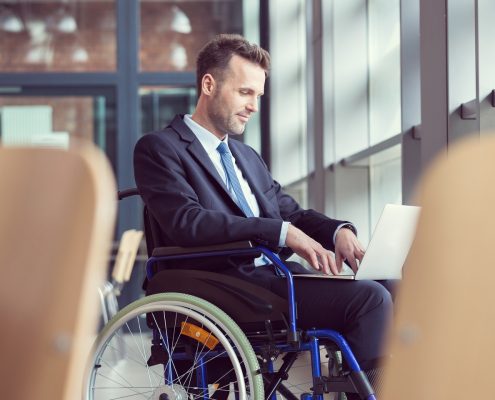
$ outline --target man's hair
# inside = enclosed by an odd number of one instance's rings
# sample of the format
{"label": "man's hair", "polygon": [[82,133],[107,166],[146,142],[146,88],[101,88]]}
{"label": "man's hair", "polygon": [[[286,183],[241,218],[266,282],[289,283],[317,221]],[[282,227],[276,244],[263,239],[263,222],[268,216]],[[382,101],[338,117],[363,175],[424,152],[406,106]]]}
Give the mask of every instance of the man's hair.
{"label": "man's hair", "polygon": [[198,98],[201,94],[201,81],[205,74],[209,73],[213,75],[215,79],[221,83],[223,81],[229,62],[233,55],[239,56],[249,61],[258,65],[265,70],[265,74],[267,77],[270,66],[270,54],[259,46],[248,41],[240,35],[236,34],[220,34],[207,43],[201,50],[197,58],[196,65]]}

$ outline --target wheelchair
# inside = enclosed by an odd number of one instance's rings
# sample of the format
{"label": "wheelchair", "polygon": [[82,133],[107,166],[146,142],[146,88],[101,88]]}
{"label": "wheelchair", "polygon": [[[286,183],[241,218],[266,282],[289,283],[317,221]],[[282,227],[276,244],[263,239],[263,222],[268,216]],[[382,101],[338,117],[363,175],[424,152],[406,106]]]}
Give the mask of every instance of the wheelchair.
{"label": "wheelchair", "polygon": [[[342,393],[357,393],[361,399],[376,400],[372,387],[342,335],[336,331],[324,329],[299,330],[297,326],[295,297],[292,274],[278,256],[264,246],[254,246],[249,242],[238,242],[215,246],[189,248],[173,247],[153,247],[156,236],[156,223],[144,207],[144,228],[148,254],[146,273],[148,284],[159,274],[162,293],[148,295],[130,304],[117,313],[104,327],[96,339],[84,377],[83,400],[131,399],[176,400],[237,399],[276,400],[278,395],[289,400],[322,400],[325,394],[334,392],[340,400]],[[256,257],[262,254],[286,277],[288,295],[286,300],[263,288],[235,278],[211,271],[167,269],[159,264],[176,260],[201,260],[222,257]],[[310,352],[312,380],[298,398],[285,383],[296,360],[301,352]],[[327,370],[322,371],[320,349],[323,344],[331,355]],[[139,194],[137,189],[128,189],[118,193],[119,200]]]}

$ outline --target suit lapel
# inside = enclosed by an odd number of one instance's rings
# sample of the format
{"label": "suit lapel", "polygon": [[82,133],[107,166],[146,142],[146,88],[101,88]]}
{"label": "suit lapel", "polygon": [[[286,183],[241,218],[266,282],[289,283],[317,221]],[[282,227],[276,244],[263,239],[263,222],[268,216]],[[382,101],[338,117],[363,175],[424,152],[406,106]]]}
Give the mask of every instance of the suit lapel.
{"label": "suit lapel", "polygon": [[186,146],[187,150],[191,155],[195,159],[217,184],[219,188],[223,191],[228,199],[242,212],[242,211],[232,197],[230,192],[221,178],[206,151],[194,134],[183,121],[182,116],[176,116],[172,122],[171,125],[181,138],[184,141],[188,143]]}
{"label": "suit lapel", "polygon": [[252,168],[249,168],[249,163],[246,158],[241,152],[237,142],[233,139],[229,139],[229,146],[234,157],[243,175],[246,179],[258,202],[259,207],[263,211],[262,215],[268,216],[270,214],[268,210],[266,199],[263,193],[259,190],[258,185],[258,179],[254,173],[252,172]]}

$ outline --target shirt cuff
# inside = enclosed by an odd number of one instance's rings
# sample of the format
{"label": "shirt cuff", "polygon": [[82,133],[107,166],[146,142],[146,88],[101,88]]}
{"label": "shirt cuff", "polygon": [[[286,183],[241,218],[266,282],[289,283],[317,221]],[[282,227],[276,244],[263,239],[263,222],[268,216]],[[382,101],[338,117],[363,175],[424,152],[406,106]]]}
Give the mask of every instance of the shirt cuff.
{"label": "shirt cuff", "polygon": [[333,237],[333,242],[335,246],[336,236],[337,234],[340,229],[345,227],[349,229],[356,235],[357,235],[357,230],[354,225],[348,222],[347,222],[340,224],[335,231]]}
{"label": "shirt cuff", "polygon": [[283,221],[280,234],[279,243],[279,247],[285,247],[286,245],[286,239],[290,222],[284,221]]}

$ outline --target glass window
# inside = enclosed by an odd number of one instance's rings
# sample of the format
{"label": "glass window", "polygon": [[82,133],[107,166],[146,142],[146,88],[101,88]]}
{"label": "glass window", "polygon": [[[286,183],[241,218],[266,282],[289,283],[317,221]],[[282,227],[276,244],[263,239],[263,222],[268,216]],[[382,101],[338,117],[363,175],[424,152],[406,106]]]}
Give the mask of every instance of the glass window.
{"label": "glass window", "polygon": [[[139,91],[141,106],[141,130],[142,134],[161,129],[168,125],[177,114],[193,114],[196,104],[196,89],[192,87],[152,86],[142,86]],[[255,115],[246,128],[244,135],[234,138],[244,142],[258,150],[253,144],[254,139],[259,138],[260,123],[258,114]]]}
{"label": "glass window", "polygon": [[196,56],[203,45],[215,35],[219,33],[243,33],[243,0],[203,0],[199,1],[142,0],[140,9],[141,17],[141,32],[140,63],[141,71],[194,71]]}
{"label": "glass window", "polygon": [[363,160],[355,163],[351,166],[342,166],[338,165],[331,170],[326,171],[326,186],[333,189],[327,193],[325,210],[327,214],[338,219],[347,220],[351,221],[357,227],[359,240],[365,245],[368,243],[370,235],[369,198],[370,189],[368,160]]}
{"label": "glass window", "polygon": [[370,197],[371,227],[375,227],[381,214],[383,208],[387,203],[398,204],[402,204],[402,178],[401,155],[401,146],[398,145],[376,154],[370,157],[369,168],[370,192]]}
{"label": "glass window", "polygon": [[369,23],[369,126],[370,145],[373,145],[401,132],[401,101],[400,46],[400,0],[373,0],[368,3]]}
{"label": "glass window", "polygon": [[479,72],[479,77],[478,81],[479,89],[480,111],[480,126],[481,134],[492,134],[495,129],[495,108],[492,106],[495,105],[495,98],[492,91],[495,89],[495,75],[493,66],[495,65],[495,44],[493,40],[495,33],[495,24],[492,23],[495,18],[495,2],[488,0],[478,0],[478,27],[479,49],[478,54],[479,60],[478,64]]}
{"label": "glass window", "polygon": [[158,130],[168,125],[172,120],[176,114],[181,114],[192,113],[194,109],[196,101],[196,92],[195,88],[189,88],[185,87],[181,88],[161,86],[147,86],[140,88],[139,93],[141,104],[141,133],[145,133]]}
{"label": "glass window", "polygon": [[31,90],[25,89],[17,94],[2,94],[0,88],[0,139],[4,145],[52,146],[67,147],[71,138],[76,137],[92,141],[105,151],[110,160],[115,164],[115,106],[113,93],[107,93],[103,92],[90,94],[85,90],[71,89],[71,95],[62,95],[60,90],[52,88],[42,89]]}
{"label": "glass window", "polygon": [[112,71],[116,69],[116,13],[114,0],[74,1],[35,0],[29,1],[4,1],[0,2],[0,72],[36,72],[40,71],[75,72]]}
{"label": "glass window", "polygon": [[284,191],[291,196],[298,202],[301,207],[306,208],[308,207],[308,180],[309,179],[305,178],[294,182],[288,185],[284,186]]}
{"label": "glass window", "polygon": [[306,7],[299,1],[270,2],[270,37],[271,73],[269,78],[270,124],[270,131],[271,171],[275,179],[285,187],[307,177],[308,173],[308,151],[306,71],[307,58],[306,39]]}
{"label": "glass window", "polygon": [[325,40],[329,43],[323,48],[324,60],[324,70],[327,92],[325,101],[332,110],[332,117],[325,121],[327,127],[326,132],[335,132],[333,139],[327,136],[330,142],[325,148],[325,161],[327,165],[389,138],[401,132],[400,65],[400,0],[350,0],[345,2],[336,1],[322,4],[330,20],[324,27]]}
{"label": "glass window", "polygon": [[401,133],[400,0],[349,0],[344,2],[335,0],[322,3],[324,17],[323,34],[324,45],[323,54],[324,96],[325,118],[324,122],[325,166],[333,163],[333,169],[325,171],[326,195],[326,211],[337,218],[351,220],[357,225],[361,242],[367,243],[385,204],[402,202],[401,144],[383,150],[384,146],[374,146]]}
{"label": "glass window", "polygon": [[325,79],[329,79],[333,82],[332,93],[326,93],[326,102],[332,109],[332,117],[325,120],[325,133],[335,132],[334,136],[326,146],[326,160],[328,164],[366,148],[369,144],[368,137],[368,71],[367,4],[362,0],[349,0],[345,1],[323,2],[325,8],[333,7],[332,21],[324,25],[326,37],[331,44],[324,46],[324,69]]}
{"label": "glass window", "polygon": [[332,171],[326,170],[326,185],[334,188],[335,192],[328,196],[326,200],[326,212],[331,215],[341,219],[351,220],[358,228],[360,241],[367,246],[384,206],[389,203],[396,204],[402,204],[402,179],[401,156],[401,146],[397,145],[388,149],[364,158],[349,165],[343,166],[337,165]]}

